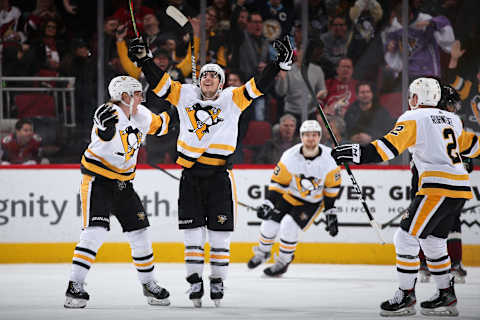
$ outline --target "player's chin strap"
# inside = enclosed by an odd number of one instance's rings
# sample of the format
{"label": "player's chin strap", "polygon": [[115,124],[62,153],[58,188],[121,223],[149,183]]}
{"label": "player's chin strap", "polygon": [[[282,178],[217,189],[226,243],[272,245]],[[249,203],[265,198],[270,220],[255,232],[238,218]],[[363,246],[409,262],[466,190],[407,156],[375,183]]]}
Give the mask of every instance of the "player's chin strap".
{"label": "player's chin strap", "polygon": [[127,107],[128,105],[129,111],[129,115],[132,116],[133,107],[134,101],[134,96],[129,94],[130,98],[131,96],[130,102],[131,103],[128,103],[122,99],[121,98],[121,102],[125,104]]}

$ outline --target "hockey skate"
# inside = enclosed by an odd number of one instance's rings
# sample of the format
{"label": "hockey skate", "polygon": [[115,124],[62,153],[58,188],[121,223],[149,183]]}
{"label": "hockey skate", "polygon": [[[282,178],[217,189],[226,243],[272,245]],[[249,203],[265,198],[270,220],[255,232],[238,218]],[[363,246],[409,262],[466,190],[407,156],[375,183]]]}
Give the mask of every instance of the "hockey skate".
{"label": "hockey skate", "polygon": [[69,281],[69,283],[66,292],[66,297],[64,305],[65,308],[84,308],[89,300],[89,295],[83,288],[84,284],[74,281]]}
{"label": "hockey skate", "polygon": [[168,298],[170,294],[167,290],[158,285],[155,281],[150,281],[150,282],[143,284],[142,284],[144,296],[148,298],[147,299],[148,304],[153,305],[157,305],[166,306],[170,305],[170,302]]}
{"label": "hockey skate", "polygon": [[415,315],[416,313],[415,305],[416,303],[415,289],[403,290],[399,288],[395,293],[393,298],[383,302],[380,307],[382,309],[380,313],[381,316],[389,317],[392,316],[404,316]]}
{"label": "hockey skate", "polygon": [[284,260],[279,256],[276,258],[276,262],[271,266],[264,269],[265,276],[266,275],[272,277],[276,277],[280,276],[285,273],[286,273],[290,264],[293,261],[294,257],[293,255],[289,262]]}
{"label": "hockey skate", "polygon": [[421,314],[428,316],[458,316],[458,311],[456,307],[457,301],[454,289],[454,280],[453,277],[450,281],[450,287],[443,289],[439,289],[434,296],[433,296],[428,300],[421,303]]}
{"label": "hockey skate", "polygon": [[419,281],[422,283],[426,283],[430,282],[431,273],[430,272],[425,262],[423,261],[421,261],[421,263],[419,271]]}
{"label": "hockey skate", "polygon": [[191,284],[191,288],[188,291],[189,295],[189,299],[193,302],[194,307],[200,308],[202,305],[201,299],[202,299],[204,293],[203,282],[202,278],[200,278],[198,274],[194,273],[185,279]]}
{"label": "hockey skate", "polygon": [[224,289],[223,282],[221,278],[211,278],[210,276],[210,297],[211,299],[214,303],[216,307],[219,307],[224,295]]}
{"label": "hockey skate", "polygon": [[452,264],[451,272],[454,277],[455,281],[455,283],[461,283],[461,284],[465,283],[465,278],[467,274],[467,272],[463,267],[461,263],[453,265]]}
{"label": "hockey skate", "polygon": [[247,265],[249,269],[253,269],[265,262],[270,258],[271,254],[270,252],[265,252],[260,250],[259,246],[254,246],[256,247],[253,247],[254,256],[248,261]]}

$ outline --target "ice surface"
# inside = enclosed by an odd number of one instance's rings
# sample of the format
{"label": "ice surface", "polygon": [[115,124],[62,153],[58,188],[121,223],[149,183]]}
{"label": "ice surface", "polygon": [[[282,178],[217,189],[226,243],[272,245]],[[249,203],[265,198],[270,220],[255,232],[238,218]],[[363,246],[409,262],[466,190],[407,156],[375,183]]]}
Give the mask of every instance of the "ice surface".
{"label": "ice surface", "polygon": [[[392,297],[397,286],[395,266],[294,264],[282,278],[264,278],[261,266],[251,272],[244,264],[232,264],[225,285],[225,298],[220,308],[215,308],[209,298],[207,283],[202,309],[194,309],[186,294],[188,287],[185,279],[184,264],[156,264],[155,272],[159,283],[170,291],[172,304],[168,307],[155,307],[147,305],[137,278],[136,271],[131,264],[111,264],[99,263],[93,265],[88,275],[86,288],[91,297],[86,309],[68,310],[63,308],[64,296],[71,264],[10,264],[0,265],[0,320],[27,319],[72,319],[93,319],[97,320],[110,319],[256,319],[379,319],[379,306],[382,301]],[[480,319],[480,268],[467,267],[468,274],[465,284],[457,284],[455,288],[459,302],[457,306],[461,315],[455,319]],[[422,301],[434,294],[434,283],[418,283],[417,288],[417,301]],[[420,314],[417,302],[417,315],[407,319],[431,319]],[[205,272],[204,280],[209,275]]]}

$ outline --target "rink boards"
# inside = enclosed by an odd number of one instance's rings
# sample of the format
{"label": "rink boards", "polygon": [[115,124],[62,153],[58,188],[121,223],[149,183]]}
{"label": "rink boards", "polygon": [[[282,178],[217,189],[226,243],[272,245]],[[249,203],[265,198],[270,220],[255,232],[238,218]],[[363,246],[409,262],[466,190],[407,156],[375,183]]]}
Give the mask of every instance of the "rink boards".
{"label": "rink boards", "polygon": [[[9,167],[0,169],[0,263],[46,262],[70,262],[75,244],[78,240],[81,224],[81,215],[79,195],[80,177],[78,166],[55,166]],[[389,226],[381,231],[387,245],[380,245],[376,235],[371,227],[346,172],[342,171],[343,185],[339,200],[335,203],[339,211],[338,219],[340,224],[339,233],[336,237],[331,237],[324,231],[325,225],[321,215],[301,236],[296,255],[295,262],[316,263],[394,264],[394,252],[392,241],[396,226]],[[134,186],[143,202],[151,225],[150,232],[157,262],[183,262],[183,237],[177,226],[177,208],[178,182],[159,170],[144,166],[137,169]],[[375,219],[381,225],[398,215],[410,203],[409,190],[411,175],[407,168],[374,166],[353,169]],[[480,171],[475,171],[470,175],[475,199],[467,201],[462,218],[463,261],[465,265],[480,265]],[[273,169],[269,166],[243,167],[234,169],[238,201],[254,207],[261,203]],[[253,210],[238,205],[236,229],[232,237],[231,262],[245,262],[251,255],[251,247],[257,241],[260,221]],[[116,220],[112,219],[111,231],[107,240],[97,256],[97,262],[131,262],[130,250]],[[180,170],[175,167],[166,167],[171,174],[180,177]],[[393,222],[398,223],[400,217]]]}

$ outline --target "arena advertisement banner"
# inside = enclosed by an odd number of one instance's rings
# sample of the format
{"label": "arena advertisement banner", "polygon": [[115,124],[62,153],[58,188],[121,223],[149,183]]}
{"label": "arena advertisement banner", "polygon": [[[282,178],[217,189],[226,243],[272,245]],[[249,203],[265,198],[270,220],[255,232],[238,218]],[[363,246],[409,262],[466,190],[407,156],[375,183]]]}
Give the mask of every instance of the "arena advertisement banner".
{"label": "arena advertisement banner", "polygon": [[[81,225],[81,215],[79,190],[81,174],[78,168],[73,166],[65,168],[52,166],[45,168],[0,169],[0,244],[43,243],[74,243],[78,241]],[[393,236],[403,211],[410,202],[410,172],[406,169],[395,169],[380,166],[353,170],[372,213],[379,225],[384,227],[381,232],[388,243],[392,243]],[[134,186],[142,200],[151,225],[150,233],[153,242],[167,243],[172,242],[183,243],[182,233],[178,230],[177,215],[178,181],[161,171],[148,167],[142,167],[137,170]],[[378,244],[377,235],[372,228],[346,172],[342,171],[343,184],[336,205],[339,211],[338,218],[340,224],[338,236],[332,238],[325,230],[324,220],[321,214],[311,225],[307,231],[301,234],[300,242],[305,243],[332,243],[353,244],[357,243]],[[242,168],[234,170],[238,201],[253,207],[260,205],[264,197],[272,172],[272,168]],[[466,203],[462,218],[462,239],[464,244],[480,245],[480,172],[475,171],[470,175],[474,198]],[[252,243],[257,240],[260,222],[254,210],[250,210],[242,206],[238,206],[236,229],[232,238],[232,243]],[[115,219],[111,219],[111,230],[107,242],[126,242]],[[172,175],[180,177],[180,169],[167,169]]]}

